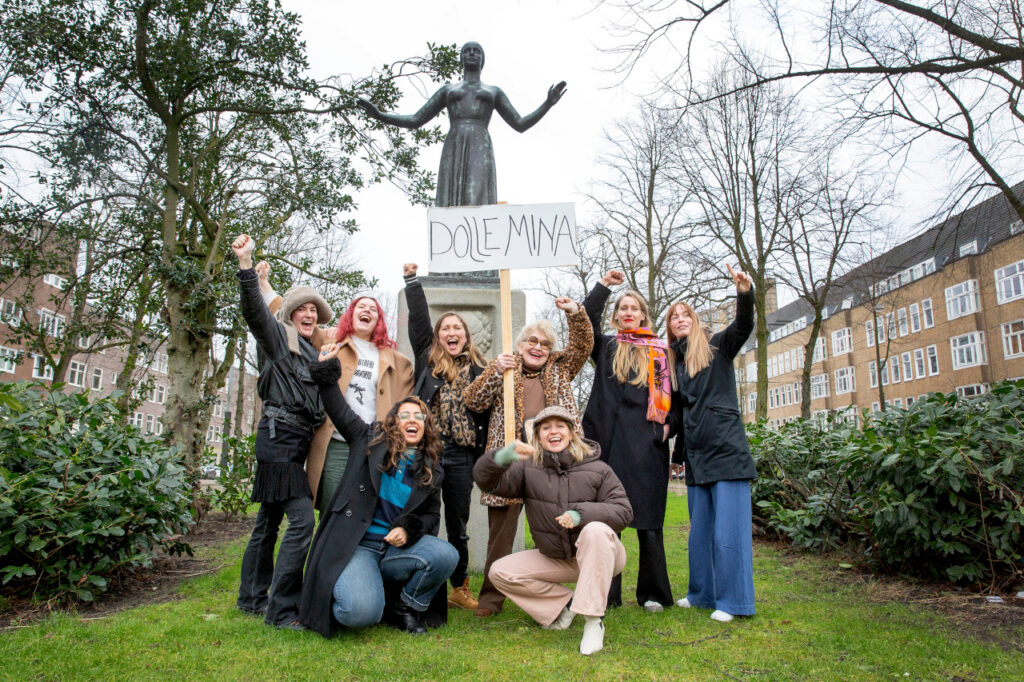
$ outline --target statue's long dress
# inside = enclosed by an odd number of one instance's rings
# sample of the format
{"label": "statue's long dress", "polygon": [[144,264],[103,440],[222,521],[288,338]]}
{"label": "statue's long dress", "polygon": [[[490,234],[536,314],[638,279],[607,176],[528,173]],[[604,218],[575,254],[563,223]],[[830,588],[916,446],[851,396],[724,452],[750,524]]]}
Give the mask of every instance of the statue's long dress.
{"label": "statue's long dress", "polygon": [[492,143],[487,128],[488,121],[466,118],[452,122],[442,149],[437,182],[436,207],[487,205],[497,203],[496,172]]}

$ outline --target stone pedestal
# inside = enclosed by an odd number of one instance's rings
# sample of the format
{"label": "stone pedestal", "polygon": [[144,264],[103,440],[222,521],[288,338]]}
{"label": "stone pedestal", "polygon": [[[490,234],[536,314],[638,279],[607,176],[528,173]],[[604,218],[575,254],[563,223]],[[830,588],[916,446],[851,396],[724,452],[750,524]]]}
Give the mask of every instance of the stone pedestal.
{"label": "stone pedestal", "polygon": [[[456,311],[466,321],[475,344],[488,360],[493,359],[501,350],[501,321],[499,289],[488,280],[483,281],[446,276],[444,278],[421,277],[433,324],[447,311]],[[480,490],[474,485],[473,496],[467,532],[469,536],[469,571],[482,572],[486,556],[488,530],[487,509],[479,504]],[[408,307],[404,290],[399,293],[398,308],[398,330],[399,350],[409,358],[413,357],[408,335]],[[525,324],[525,294],[520,291],[512,291],[512,330],[515,335]],[[524,549],[524,522],[521,514],[513,552]],[[447,539],[442,508],[440,538]]]}

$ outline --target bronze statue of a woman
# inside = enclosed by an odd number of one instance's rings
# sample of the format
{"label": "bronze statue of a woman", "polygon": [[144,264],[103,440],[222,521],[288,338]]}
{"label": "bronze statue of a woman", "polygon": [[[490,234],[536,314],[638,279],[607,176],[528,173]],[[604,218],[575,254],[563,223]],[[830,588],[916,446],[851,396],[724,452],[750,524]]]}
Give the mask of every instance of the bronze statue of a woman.
{"label": "bronze statue of a woman", "polygon": [[441,86],[415,114],[405,115],[383,113],[367,100],[359,100],[359,106],[374,118],[382,122],[410,129],[422,127],[447,107],[450,127],[443,146],[437,181],[436,207],[495,204],[497,201],[496,172],[492,143],[486,127],[494,110],[516,131],[524,132],[538,122],[561,97],[567,88],[564,81],[550,87],[545,102],[529,115],[520,116],[501,88],[481,82],[480,76],[484,62],[484,51],[477,42],[468,42],[461,48],[460,59],[463,69],[463,81]]}

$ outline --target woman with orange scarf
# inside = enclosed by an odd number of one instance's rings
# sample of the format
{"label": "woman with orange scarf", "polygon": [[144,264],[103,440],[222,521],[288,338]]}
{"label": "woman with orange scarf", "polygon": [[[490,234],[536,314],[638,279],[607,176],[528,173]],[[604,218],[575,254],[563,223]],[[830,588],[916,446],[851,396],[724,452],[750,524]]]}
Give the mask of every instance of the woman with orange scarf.
{"label": "woman with orange scarf", "polygon": [[[637,291],[628,290],[615,300],[610,323],[617,333],[612,335],[601,334],[601,320],[611,287],[624,283],[623,273],[612,269],[590,292],[583,304],[594,330],[593,359],[595,363],[594,383],[582,422],[585,436],[600,443],[602,456],[622,482],[634,511],[632,526],[637,531],[639,550],[639,567],[636,591],[637,603],[650,612],[658,612],[673,604],[664,551],[663,530],[669,475],[668,439],[672,430],[670,411],[674,377],[673,357],[665,342],[650,330],[651,323],[646,302]],[[616,576],[608,598],[609,606],[621,605],[621,576]]]}

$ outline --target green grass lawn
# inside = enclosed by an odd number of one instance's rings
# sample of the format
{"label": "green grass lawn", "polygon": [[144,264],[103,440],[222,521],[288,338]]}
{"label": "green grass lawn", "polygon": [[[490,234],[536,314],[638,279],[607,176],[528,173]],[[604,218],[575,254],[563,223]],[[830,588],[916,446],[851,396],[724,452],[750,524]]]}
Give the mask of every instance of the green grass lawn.
{"label": "green grass lawn", "polygon": [[[884,679],[989,680],[1024,679],[1024,655],[977,641],[940,615],[919,607],[870,601],[858,587],[834,580],[831,565],[815,557],[793,558],[763,544],[755,547],[755,580],[758,615],[725,624],[710,621],[708,611],[675,608],[649,615],[634,604],[611,611],[606,618],[605,649],[592,657],[581,656],[577,649],[583,626],[579,618],[567,632],[546,632],[510,602],[501,615],[482,622],[468,612],[452,610],[449,625],[419,638],[380,626],[327,639],[308,632],[277,631],[234,609],[243,540],[216,550],[230,559],[224,571],[185,583],[180,601],[137,608],[99,620],[83,621],[68,615],[54,616],[37,625],[0,634],[0,680],[75,679],[275,680],[282,679],[445,679],[461,677],[492,680],[597,679],[880,680]],[[670,572],[678,598],[686,593],[685,497],[670,496],[665,532]],[[624,597],[632,594],[636,564],[628,563],[624,578]],[[623,537],[635,562],[635,535],[628,530]],[[1024,648],[1024,635],[1017,631],[1004,636]]]}

